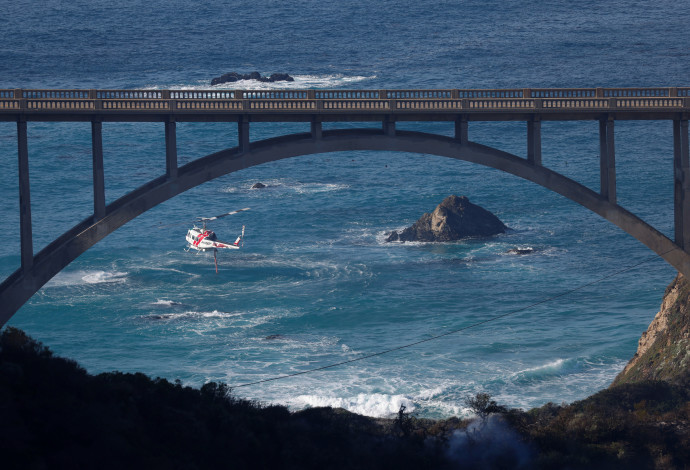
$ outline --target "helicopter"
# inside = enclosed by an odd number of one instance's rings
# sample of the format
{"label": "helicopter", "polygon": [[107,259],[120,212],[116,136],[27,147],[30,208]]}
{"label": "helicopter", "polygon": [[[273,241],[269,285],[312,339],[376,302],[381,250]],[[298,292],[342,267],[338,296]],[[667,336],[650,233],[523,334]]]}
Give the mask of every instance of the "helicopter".
{"label": "helicopter", "polygon": [[251,208],[245,208],[211,217],[198,217],[194,223],[192,228],[187,231],[186,238],[187,246],[185,250],[188,252],[193,249],[200,253],[209,250],[213,250],[216,273],[218,273],[217,253],[218,249],[239,249],[243,244],[243,240],[245,231],[245,227],[243,224],[241,233],[233,243],[219,241],[215,233],[207,228],[207,223],[224,217],[248,210]]}

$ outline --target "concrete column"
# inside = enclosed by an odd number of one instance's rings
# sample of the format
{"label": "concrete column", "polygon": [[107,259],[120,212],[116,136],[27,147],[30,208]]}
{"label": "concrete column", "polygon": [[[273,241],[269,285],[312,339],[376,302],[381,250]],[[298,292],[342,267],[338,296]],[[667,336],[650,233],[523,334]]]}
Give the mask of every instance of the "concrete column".
{"label": "concrete column", "polygon": [[541,140],[541,120],[537,117],[527,122],[527,158],[530,163],[534,165],[540,166],[542,163]]}
{"label": "concrete column", "polygon": [[600,140],[600,194],[610,202],[615,204],[617,199],[616,194],[615,151],[614,138],[614,120],[609,118],[599,120]]}
{"label": "concrete column", "polygon": [[29,173],[28,150],[27,125],[27,121],[20,118],[17,124],[18,158],[20,222],[21,267],[24,273],[31,269],[33,264],[33,249],[32,232]]}
{"label": "concrete column", "polygon": [[178,160],[176,138],[176,122],[171,120],[165,121],[165,136],[166,158],[166,175],[168,179],[173,179],[177,178],[178,170]]}
{"label": "concrete column", "polygon": [[674,211],[675,243],[687,252],[690,248],[690,165],[688,137],[688,120],[683,119],[681,120],[674,120],[673,127],[674,149]]}
{"label": "concrete column", "polygon": [[94,200],[94,216],[95,220],[101,220],[105,215],[105,193],[104,170],[103,154],[102,133],[102,121],[92,121],[91,125],[92,131],[92,154],[93,178]]}
{"label": "concrete column", "polygon": [[315,117],[313,117],[311,123],[311,133],[312,139],[316,140],[320,140],[322,137],[322,122],[320,121]]}
{"label": "concrete column", "polygon": [[391,116],[386,116],[383,121],[382,125],[384,134],[388,136],[395,136],[396,126],[395,119]]}
{"label": "concrete column", "polygon": [[244,152],[248,151],[250,139],[249,138],[249,123],[248,116],[241,116],[238,121],[238,141],[239,151],[243,153]]}
{"label": "concrete column", "polygon": [[466,144],[468,141],[468,122],[466,117],[461,117],[455,120],[455,139],[462,144]]}

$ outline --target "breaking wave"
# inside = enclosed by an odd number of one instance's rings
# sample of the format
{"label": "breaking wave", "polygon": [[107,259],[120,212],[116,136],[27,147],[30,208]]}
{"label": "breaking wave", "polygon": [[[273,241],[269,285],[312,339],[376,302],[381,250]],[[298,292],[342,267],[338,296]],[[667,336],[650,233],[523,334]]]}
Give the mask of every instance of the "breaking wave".
{"label": "breaking wave", "polygon": [[294,78],[293,82],[282,81],[276,82],[262,82],[255,80],[240,80],[236,82],[219,84],[220,85],[211,86],[211,76],[206,80],[201,80],[194,84],[153,85],[144,88],[147,89],[152,89],[168,88],[182,90],[223,90],[227,89],[250,90],[298,89],[308,89],[312,88],[329,89],[340,88],[359,83],[376,79],[377,75],[358,75],[350,76],[342,74],[322,74],[290,75]]}
{"label": "breaking wave", "polygon": [[297,408],[324,407],[342,408],[355,413],[373,417],[390,417],[397,414],[403,404],[406,408],[406,411],[411,412],[416,408],[414,402],[411,398],[404,395],[391,395],[379,393],[367,394],[362,393],[354,397],[345,398],[331,397],[315,395],[300,395],[291,400],[289,405]]}
{"label": "breaking wave", "polygon": [[82,270],[71,272],[61,272],[52,279],[47,285],[49,287],[68,287],[75,286],[92,285],[108,283],[122,283],[127,281],[128,273],[116,271],[105,271],[99,270],[87,271]]}
{"label": "breaking wave", "polygon": [[235,186],[230,186],[222,189],[221,191],[227,193],[240,193],[250,191],[259,195],[276,191],[283,193],[306,194],[315,194],[327,192],[337,191],[349,188],[349,185],[337,183],[305,182],[288,181],[281,179],[269,179],[269,180],[260,181],[268,187],[258,190],[252,190],[251,187],[257,181],[249,182]]}

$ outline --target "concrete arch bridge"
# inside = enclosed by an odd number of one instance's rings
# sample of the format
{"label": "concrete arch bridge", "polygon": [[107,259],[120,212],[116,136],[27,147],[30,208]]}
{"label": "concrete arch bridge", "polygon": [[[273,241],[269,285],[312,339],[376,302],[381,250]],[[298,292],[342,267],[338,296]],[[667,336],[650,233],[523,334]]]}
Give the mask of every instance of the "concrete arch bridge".
{"label": "concrete arch bridge", "polygon": [[[690,190],[688,123],[690,108],[690,87],[657,88],[504,89],[490,90],[287,90],[258,91],[244,90],[0,90],[0,121],[16,122],[21,242],[21,265],[0,284],[0,326],[4,325],[19,308],[51,278],[102,238],[151,208],[187,190],[225,174],[264,163],[307,154],[359,150],[409,152],[437,155],[475,163],[510,173],[540,185],[588,208],[632,235],[686,276],[690,276]],[[93,213],[35,254],[33,248],[27,121],[78,121],[91,123],[93,170]],[[672,240],[616,203],[615,122],[621,120],[668,120],[673,129],[674,169],[674,236]],[[160,122],[165,136],[166,157],[160,176],[111,203],[106,205],[102,131],[102,122]],[[595,191],[542,165],[541,123],[545,121],[571,121],[576,120],[598,121],[600,187]],[[238,145],[206,156],[180,167],[177,161],[176,122],[228,122],[238,126]],[[525,121],[525,154],[518,156],[469,141],[469,124],[478,121]],[[305,122],[305,132],[253,142],[249,140],[249,126],[255,122]],[[454,137],[398,130],[395,123],[408,121],[441,121],[454,123]],[[380,122],[380,128],[323,130],[323,122]]]}

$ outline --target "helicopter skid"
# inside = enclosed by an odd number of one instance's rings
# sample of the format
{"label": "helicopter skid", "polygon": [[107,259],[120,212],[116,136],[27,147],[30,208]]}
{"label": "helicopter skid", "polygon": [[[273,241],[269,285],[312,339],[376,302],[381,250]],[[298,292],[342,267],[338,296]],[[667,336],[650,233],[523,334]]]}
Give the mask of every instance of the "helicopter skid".
{"label": "helicopter skid", "polygon": [[203,252],[216,249],[237,249],[241,248],[239,246],[224,244],[221,246],[211,246],[207,247],[195,246],[191,244],[187,247],[187,252],[191,249],[198,250],[196,251]]}

